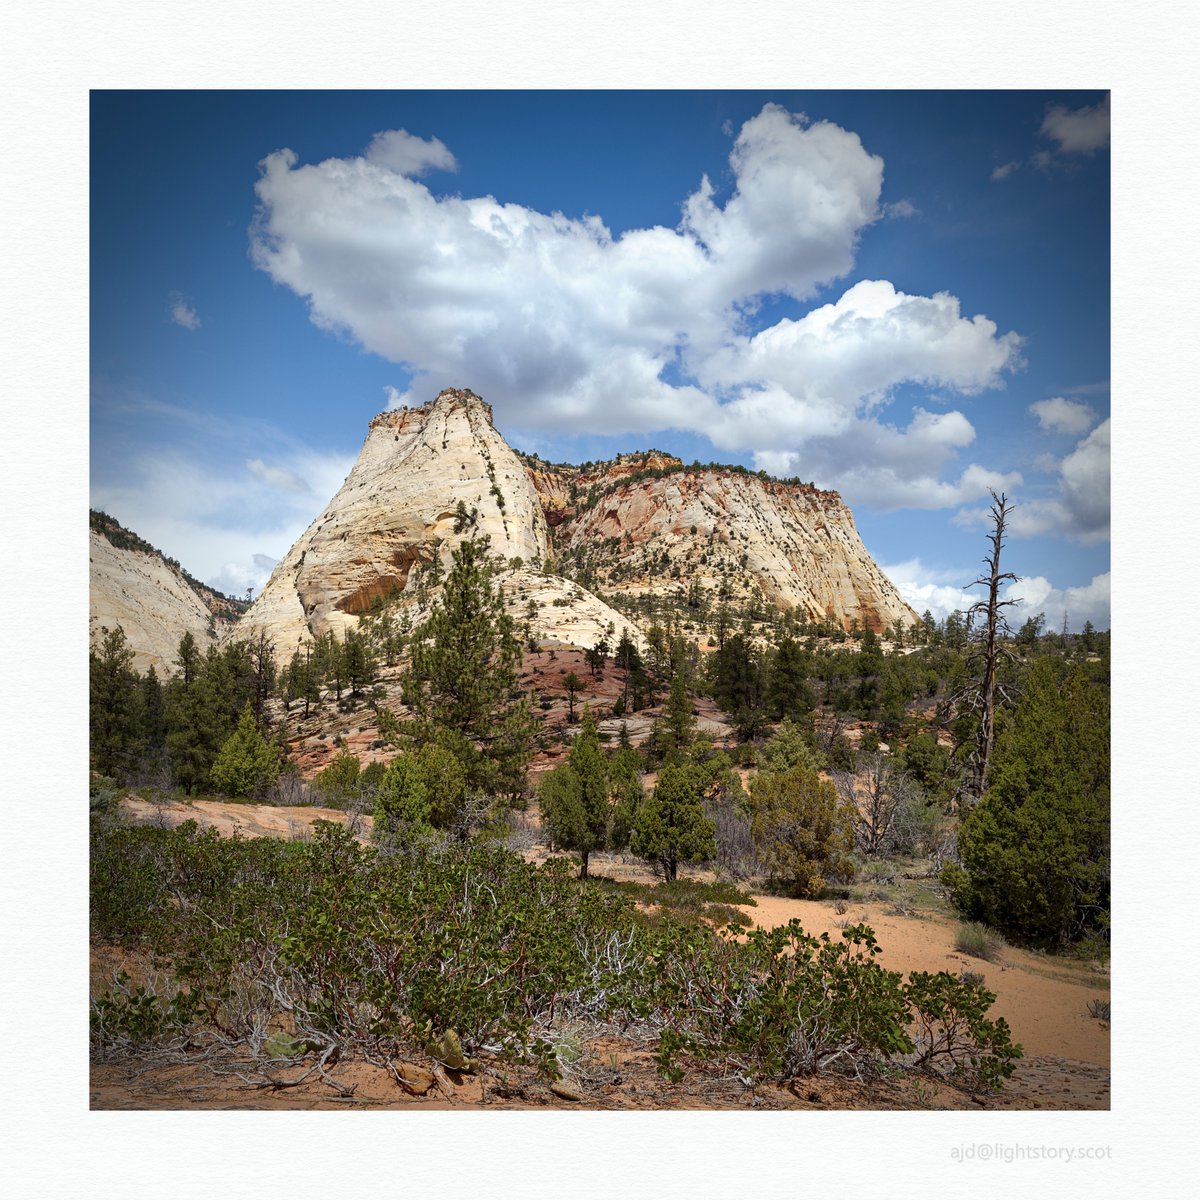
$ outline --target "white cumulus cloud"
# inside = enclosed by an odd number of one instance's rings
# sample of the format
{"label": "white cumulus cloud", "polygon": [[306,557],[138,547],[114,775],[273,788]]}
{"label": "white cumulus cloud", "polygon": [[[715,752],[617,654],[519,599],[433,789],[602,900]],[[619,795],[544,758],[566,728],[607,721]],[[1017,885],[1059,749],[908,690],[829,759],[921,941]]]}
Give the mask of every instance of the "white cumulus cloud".
{"label": "white cumulus cloud", "polygon": [[[1002,589],[1001,598],[1015,602],[1004,614],[1014,632],[1029,618],[1044,613],[1047,629],[1059,629],[1066,613],[1070,630],[1079,631],[1088,619],[1098,629],[1108,629],[1111,624],[1111,581],[1109,572],[1094,577],[1087,585],[1059,588],[1042,576],[1022,578]],[[943,620],[954,611],[965,612],[975,603],[985,597],[983,588],[966,588],[958,581],[973,578],[967,571],[957,572],[930,569],[918,557],[881,567],[913,609],[921,615],[927,610],[938,620]]]}
{"label": "white cumulus cloud", "polygon": [[707,176],[683,202],[679,226],[631,229],[615,237],[598,216],[575,219],[485,197],[438,196],[413,176],[423,169],[453,165],[449,149],[399,131],[379,135],[362,156],[302,165],[289,149],[272,153],[263,161],[250,251],[257,266],[307,300],[314,324],[350,337],[414,375],[408,392],[387,390],[388,406],[424,402],[444,386],[468,386],[485,397],[505,422],[550,433],[643,433],[672,428],[702,434],[723,449],[765,457],[802,456],[809,477],[888,506],[965,503],[986,467],[953,463],[974,432],[963,414],[908,411],[883,422],[880,413],[903,383],[971,395],[998,386],[1020,363],[1020,339],[983,316],[965,316],[953,295],[909,296],[883,280],[864,281],[798,320],[782,320],[754,334],[751,320],[764,298],[781,295],[804,301],[852,269],[861,231],[885,216],[906,216],[905,201],[881,207],[883,164],[851,131],[768,104],[738,130],[729,156],[733,184],[723,201]]}
{"label": "white cumulus cloud", "polygon": [[1097,413],[1089,405],[1061,397],[1055,397],[1029,405],[1029,409],[1037,418],[1043,429],[1053,432],[1075,435],[1081,434],[1090,428],[1095,422]]}
{"label": "white cumulus cloud", "polygon": [[[1105,420],[1075,447],[1058,465],[1057,494],[1049,499],[1018,500],[1007,527],[1014,537],[1050,534],[1064,536],[1088,545],[1104,541],[1110,537],[1111,473],[1110,420]],[[985,527],[991,522],[988,509],[966,509],[957,513],[953,519],[957,524],[967,527]]]}
{"label": "white cumulus cloud", "polygon": [[1025,578],[1005,588],[1004,597],[1018,601],[1008,614],[1009,625],[1015,630],[1029,618],[1045,614],[1047,630],[1061,629],[1065,615],[1069,631],[1079,632],[1086,621],[1090,621],[1097,630],[1111,628],[1111,574],[1106,573],[1093,577],[1089,584],[1059,589],[1042,576]]}

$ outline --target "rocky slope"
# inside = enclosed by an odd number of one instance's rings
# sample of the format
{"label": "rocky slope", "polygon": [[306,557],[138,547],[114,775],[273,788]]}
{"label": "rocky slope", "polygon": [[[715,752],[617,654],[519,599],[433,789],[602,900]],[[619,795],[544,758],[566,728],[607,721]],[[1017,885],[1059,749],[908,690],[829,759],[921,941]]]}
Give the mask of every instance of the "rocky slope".
{"label": "rocky slope", "polygon": [[652,451],[582,468],[552,466],[528,458],[525,465],[549,515],[555,552],[604,592],[633,596],[674,591],[691,608],[711,612],[723,599],[739,611],[764,605],[779,609],[791,608],[806,620],[829,619],[846,629],[854,622],[881,632],[898,620],[906,627],[918,618],[869,555],[855,528],[853,515],[837,493],[798,482],[781,482],[737,468],[686,466],[671,456]]}
{"label": "rocky slope", "polygon": [[91,645],[96,645],[106,632],[121,626],[134,653],[133,667],[144,674],[152,665],[160,676],[171,674],[180,639],[190,631],[201,648],[208,644],[210,625],[215,629],[210,610],[178,570],[167,563],[157,551],[119,548],[94,528],[90,533],[90,611],[89,632]]}

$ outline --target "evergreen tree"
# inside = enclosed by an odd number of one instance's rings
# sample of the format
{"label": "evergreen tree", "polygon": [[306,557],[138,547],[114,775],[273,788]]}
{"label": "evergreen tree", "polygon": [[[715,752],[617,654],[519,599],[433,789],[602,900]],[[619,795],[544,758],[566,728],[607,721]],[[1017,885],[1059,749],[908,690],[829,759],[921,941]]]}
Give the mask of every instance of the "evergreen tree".
{"label": "evergreen tree", "polygon": [[253,684],[252,702],[255,720],[262,723],[266,699],[275,691],[277,673],[274,642],[267,637],[265,631],[260,630],[257,638],[246,644],[246,653]]}
{"label": "evergreen tree", "polygon": [[281,761],[280,748],[264,739],[254,718],[252,704],[248,701],[243,710],[236,729],[223,744],[212,764],[210,775],[213,786],[222,793],[237,797],[261,795],[279,776]]}
{"label": "evergreen tree", "polygon": [[189,686],[194,680],[199,672],[201,665],[201,657],[193,635],[187,631],[182,637],[177,651],[176,665],[184,685]]}
{"label": "evergreen tree", "polygon": [[855,844],[853,808],[839,798],[834,784],[802,764],[783,772],[760,772],[750,783],[751,831],[757,854],[773,878],[787,883],[802,896],[816,897],[823,893],[827,880],[851,878],[854,869],[850,856]]}
{"label": "evergreen tree", "polygon": [[166,731],[164,691],[154,666],[152,664],[140,684],[140,706],[141,740],[146,752],[153,754],[161,753],[164,747]]}
{"label": "evergreen tree", "polygon": [[999,731],[989,773],[989,790],[963,821],[959,836],[960,867],[950,865],[942,877],[965,912],[1016,937],[1044,944],[1064,943],[1106,926],[1109,901],[1109,808],[1110,786],[1109,700],[1107,688],[1091,681],[1082,666],[1067,667],[1050,656],[1033,659],[1016,712]]}
{"label": "evergreen tree", "polygon": [[641,776],[641,757],[629,743],[627,731],[622,723],[625,738],[609,761],[608,767],[611,797],[611,815],[608,836],[608,845],[611,850],[620,850],[628,846],[644,793]]}
{"label": "evergreen tree", "polygon": [[103,774],[114,775],[127,771],[135,764],[144,746],[138,677],[132,666],[134,655],[119,624],[114,630],[105,633],[98,652],[94,651],[89,654],[89,696],[90,750],[93,769]]}
{"label": "evergreen tree", "polygon": [[428,773],[423,767],[419,752],[399,754],[387,767],[376,793],[374,838],[381,840],[400,831],[408,833],[419,832],[432,827],[433,797],[428,778]]}
{"label": "evergreen tree", "polygon": [[803,727],[785,718],[773,735],[763,745],[760,756],[762,771],[766,773],[783,773],[799,765],[814,772],[820,770],[823,764],[821,755],[814,747],[811,736]]}
{"label": "evergreen tree", "polygon": [[375,681],[378,671],[378,665],[372,648],[367,638],[361,632],[348,630],[345,634],[341,651],[344,676],[353,694],[358,697]]}
{"label": "evergreen tree", "polygon": [[405,732],[418,745],[434,742],[451,751],[460,761],[470,791],[483,796],[517,795],[524,786],[524,766],[531,752],[533,726],[527,699],[517,692],[517,671],[522,651],[499,591],[493,588],[487,569],[487,539],[460,543],[441,597],[426,622],[412,635],[411,666],[402,683],[415,715]]}
{"label": "evergreen tree", "polygon": [[252,690],[247,677],[248,661],[242,644],[232,643],[222,652],[211,646],[190,683],[185,682],[186,676],[172,681],[166,707],[167,749],[172,771],[178,784],[191,794],[208,786],[211,767],[225,742],[236,727],[242,706],[250,700]]}
{"label": "evergreen tree", "polygon": [[340,702],[342,698],[342,691],[346,684],[346,663],[343,644],[339,642],[331,630],[316,640],[313,655],[313,667],[318,679],[334,688],[336,700]]}
{"label": "evergreen tree", "polygon": [[904,748],[902,758],[904,769],[932,800],[947,800],[949,795],[947,778],[950,762],[950,751],[939,744],[934,733],[927,730],[910,737]]}
{"label": "evergreen tree", "polygon": [[765,724],[767,712],[764,705],[765,679],[761,662],[744,634],[738,633],[727,637],[722,648],[708,661],[714,699],[719,706],[732,717],[740,740],[746,741],[755,736]]}
{"label": "evergreen tree", "polygon": [[585,712],[582,725],[573,745],[568,761],[547,776],[547,781],[554,777],[548,788],[544,780],[541,795],[542,818],[555,845],[580,853],[581,859],[580,879],[587,877],[590,852],[606,846],[611,823],[608,770],[591,713]]}
{"label": "evergreen tree", "polygon": [[357,755],[344,746],[326,766],[313,779],[314,788],[320,793],[324,803],[330,807],[345,808],[357,794],[361,765]]}
{"label": "evergreen tree", "polygon": [[779,641],[772,659],[766,687],[767,705],[773,720],[788,718],[798,720],[812,710],[814,702],[812,692],[807,680],[807,656],[799,642],[787,635]]}
{"label": "evergreen tree", "polygon": [[656,739],[659,750],[667,762],[677,764],[684,761],[687,751],[695,737],[695,721],[692,700],[688,692],[686,675],[682,667],[677,669],[672,677],[670,690],[661,721],[656,728]]}
{"label": "evergreen tree", "polygon": [[679,863],[711,860],[716,855],[715,824],[705,816],[703,802],[711,780],[704,768],[692,762],[680,766],[667,765],[661,772],[654,790],[640,803],[629,845],[635,854],[659,865],[668,881],[676,880]]}
{"label": "evergreen tree", "polygon": [[569,708],[568,717],[568,724],[575,723],[575,698],[585,685],[584,680],[572,671],[566,674],[563,679],[563,686],[567,694]]}

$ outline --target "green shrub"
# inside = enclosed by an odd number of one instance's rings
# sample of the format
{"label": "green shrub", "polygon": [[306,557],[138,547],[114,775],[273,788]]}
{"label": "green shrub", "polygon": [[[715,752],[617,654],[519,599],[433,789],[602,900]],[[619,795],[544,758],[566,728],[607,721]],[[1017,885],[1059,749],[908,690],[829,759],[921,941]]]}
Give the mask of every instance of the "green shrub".
{"label": "green shrub", "polygon": [[218,791],[233,797],[260,797],[279,776],[281,767],[281,753],[278,746],[264,738],[255,721],[251,706],[248,701],[242,711],[237,728],[223,744],[214,761],[210,773],[211,782]]}
{"label": "green shrub", "polygon": [[[170,1037],[203,1045],[207,1031],[251,1054],[297,1056],[307,1048],[382,1056],[454,1049],[466,1064],[484,1048],[559,1074],[564,1033],[579,1023],[648,1021],[660,1029],[659,1068],[675,1078],[696,1061],[760,1079],[845,1069],[861,1072],[901,1054],[998,1079],[1019,1051],[1009,1045],[1004,1024],[984,1016],[993,996],[962,981],[902,976],[879,967],[872,930],[851,925],[839,941],[807,935],[797,922],[776,930],[739,930],[737,911],[722,906],[745,899],[727,884],[664,887],[664,897],[702,908],[697,922],[643,918],[625,888],[600,882],[580,884],[566,858],[537,867],[500,848],[441,840],[378,847],[362,845],[342,826],[318,821],[308,842],[220,837],[189,822],[174,830],[93,822],[91,901],[93,937],[141,949],[172,972],[170,986],[158,992],[122,981],[94,1003],[93,1029],[98,1046],[118,1049]],[[287,1019],[287,1045],[265,1034],[264,1015]],[[703,918],[733,926],[715,932]]]}
{"label": "green shrub", "polygon": [[905,998],[910,1007],[916,1057],[914,1065],[920,1068],[941,1066],[976,1076],[985,1086],[998,1087],[1013,1073],[1016,1059],[1022,1056],[1021,1046],[1012,1043],[1008,1025],[1002,1017],[992,1021],[984,1015],[996,996],[976,982],[944,972],[935,974],[912,972],[904,989]]}
{"label": "green shrub", "polygon": [[348,749],[342,748],[326,767],[321,770],[312,780],[313,786],[319,793],[325,805],[334,808],[345,808],[355,793],[360,772],[360,763],[358,757]]}

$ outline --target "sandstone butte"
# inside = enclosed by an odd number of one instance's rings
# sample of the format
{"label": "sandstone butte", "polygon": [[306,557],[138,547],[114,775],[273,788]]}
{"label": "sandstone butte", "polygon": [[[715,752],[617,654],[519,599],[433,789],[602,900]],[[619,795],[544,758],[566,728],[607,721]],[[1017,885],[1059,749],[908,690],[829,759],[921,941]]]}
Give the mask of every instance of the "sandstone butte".
{"label": "sandstone butte", "polygon": [[[793,609],[808,619],[828,618],[846,628],[856,621],[881,632],[898,620],[906,626],[918,619],[862,545],[851,512],[837,493],[729,468],[686,467],[675,457],[655,451],[582,466],[553,465],[515,452],[495,429],[491,407],[469,390],[447,389],[421,408],[390,410],[374,418],[357,461],[338,492],[277,566],[251,608],[222,636],[254,639],[262,631],[275,642],[281,660],[311,637],[353,629],[377,598],[397,598],[418,620],[437,591],[427,586],[435,558],[445,570],[461,540],[488,535],[492,552],[507,564],[498,579],[510,611],[541,643],[592,647],[607,631],[627,629],[641,643],[644,634],[636,623],[578,584],[546,571],[559,561],[588,569],[600,591],[630,597],[667,593],[701,595],[712,609],[721,601]],[[166,643],[177,642],[186,627],[177,613],[162,612]],[[93,558],[93,615],[101,597]]]}

